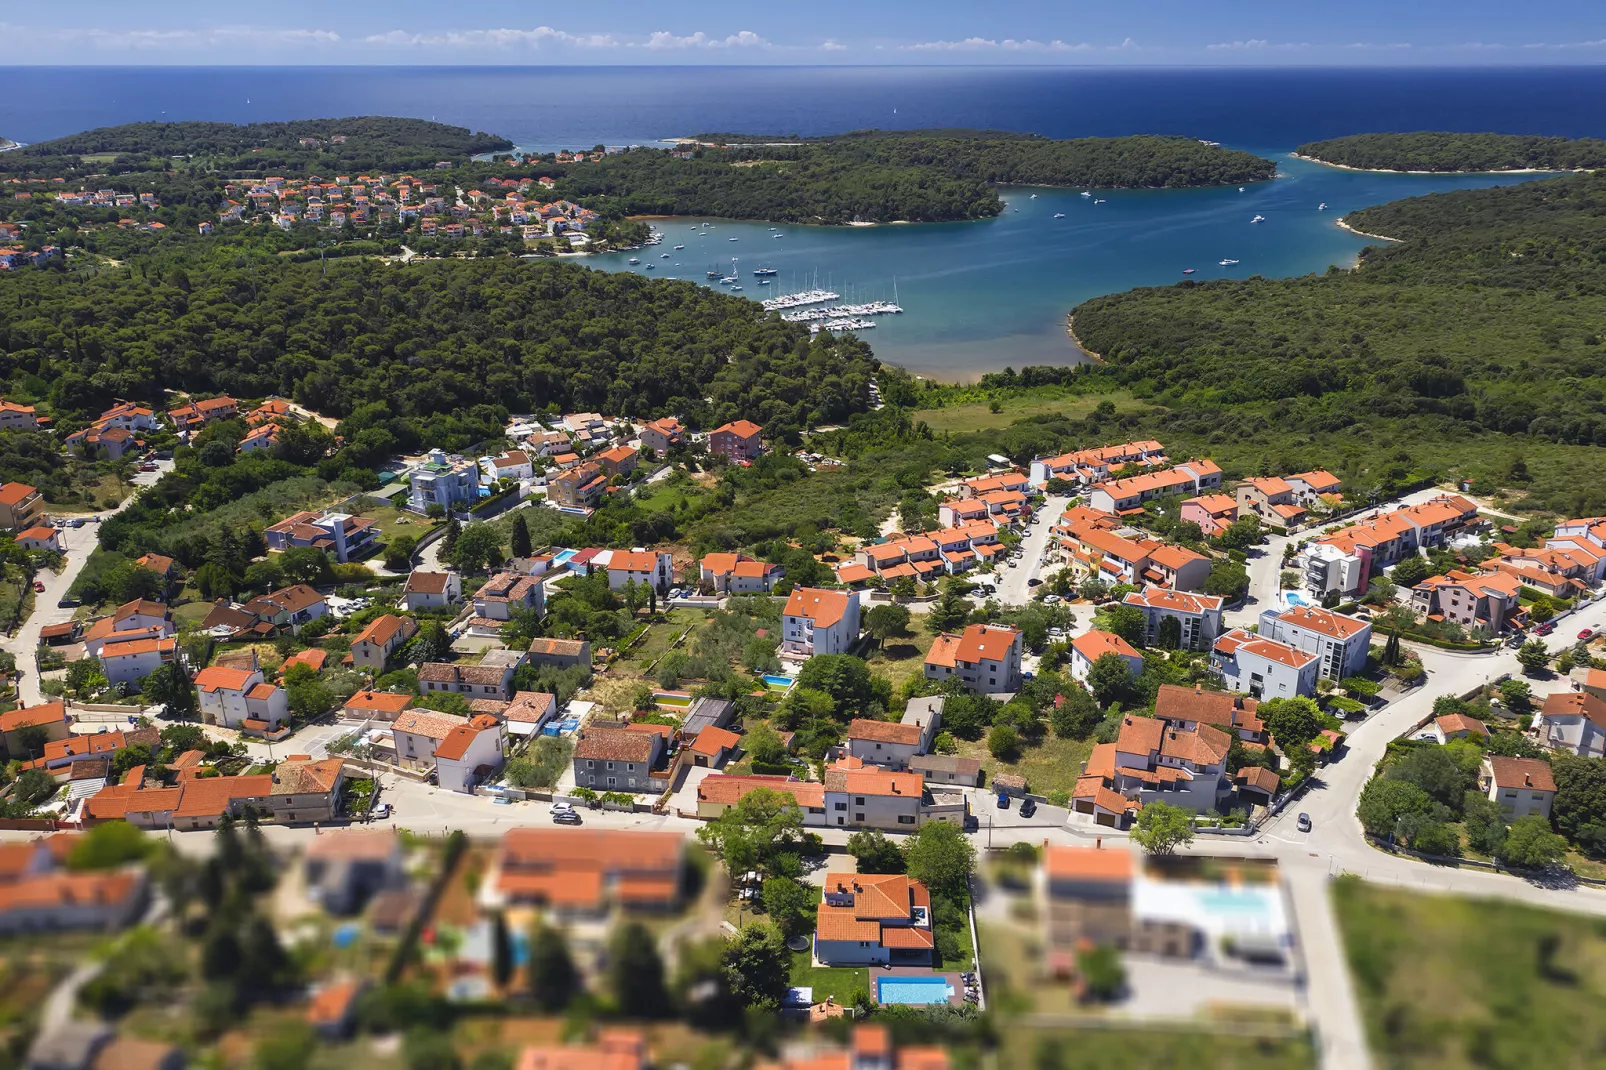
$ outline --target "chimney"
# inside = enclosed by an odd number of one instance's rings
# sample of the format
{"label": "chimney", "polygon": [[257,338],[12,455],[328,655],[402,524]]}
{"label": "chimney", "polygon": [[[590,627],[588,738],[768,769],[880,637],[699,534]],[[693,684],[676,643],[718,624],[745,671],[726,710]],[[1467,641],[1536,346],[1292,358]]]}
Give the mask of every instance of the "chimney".
{"label": "chimney", "polygon": [[1095,846],[1096,850],[1102,850],[1102,836],[1098,836],[1100,837],[1096,837]]}

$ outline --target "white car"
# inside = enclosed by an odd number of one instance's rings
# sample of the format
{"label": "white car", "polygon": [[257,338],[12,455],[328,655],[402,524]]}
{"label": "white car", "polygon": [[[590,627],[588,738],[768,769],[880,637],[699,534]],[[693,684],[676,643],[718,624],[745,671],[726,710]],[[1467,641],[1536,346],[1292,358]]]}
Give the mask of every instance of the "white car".
{"label": "white car", "polygon": [[375,805],[371,811],[371,817],[376,820],[389,818],[391,811],[391,805],[387,802],[382,802]]}

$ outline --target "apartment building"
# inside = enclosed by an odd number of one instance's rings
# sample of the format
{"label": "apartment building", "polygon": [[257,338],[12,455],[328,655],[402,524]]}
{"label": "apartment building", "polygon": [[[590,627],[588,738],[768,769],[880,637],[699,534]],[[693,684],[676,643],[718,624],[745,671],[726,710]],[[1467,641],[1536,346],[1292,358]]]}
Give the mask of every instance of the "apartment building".
{"label": "apartment building", "polygon": [[1553,749],[1566,750],[1578,756],[1598,758],[1606,756],[1606,701],[1589,692],[1564,692],[1550,694],[1531,722],[1542,744]]}
{"label": "apartment building", "polygon": [[579,510],[596,508],[607,488],[607,476],[600,465],[592,462],[576,464],[548,480],[547,495],[554,503],[563,508]]}
{"label": "apartment building", "polygon": [[1235,499],[1223,494],[1214,493],[1186,499],[1181,505],[1179,514],[1182,521],[1196,523],[1207,538],[1221,535],[1239,516],[1239,505]]}
{"label": "apartment building", "polygon": [[1372,638],[1371,623],[1359,618],[1336,613],[1319,607],[1299,605],[1280,611],[1264,610],[1259,619],[1259,635],[1318,657],[1318,675],[1335,681],[1364,672]]}
{"label": "apartment building", "polygon": [[1218,638],[1212,648],[1211,668],[1230,690],[1245,692],[1258,699],[1277,698],[1314,695],[1320,672],[1319,660],[1316,655],[1303,652],[1288,645],[1234,628]]}
{"label": "apartment building", "polygon": [[1127,592],[1122,603],[1144,613],[1146,619],[1144,645],[1149,646],[1166,646],[1168,641],[1177,648],[1189,650],[1206,650],[1223,631],[1223,597],[1179,591],[1149,584],[1140,592]]}
{"label": "apartment building", "polygon": [[275,732],[288,720],[287,695],[283,688],[267,683],[260,670],[213,665],[201,670],[194,679],[200,714],[204,721],[230,728],[266,733]]}
{"label": "apartment building", "polygon": [[701,561],[699,574],[700,582],[711,586],[716,594],[766,593],[772,590],[775,584],[784,578],[784,568],[759,561],[740,552],[707,554]]}
{"label": "apartment building", "polygon": [[336,512],[318,513],[305,511],[293,515],[263,530],[264,541],[271,552],[301,547],[315,547],[333,555],[337,561],[343,563],[372,551],[377,546],[380,530],[372,519]]}
{"label": "apartment building", "polygon": [[0,528],[14,532],[28,529],[43,523],[45,517],[43,497],[35,487],[19,482],[0,483]]}
{"label": "apartment building", "polygon": [[838,591],[812,588],[794,588],[783,610],[782,653],[804,657],[820,654],[847,654],[858,638],[860,627],[860,605],[858,592],[852,591]]}
{"label": "apartment building", "polygon": [[974,694],[1010,694],[1019,690],[1021,684],[1022,632],[1007,626],[971,624],[959,635],[941,634],[933,643],[924,664],[925,678],[944,682],[955,680]]}
{"label": "apartment building", "polygon": [[652,551],[636,548],[628,552],[619,550],[612,551],[606,565],[610,590],[622,591],[630,581],[666,595],[674,583],[673,557],[667,551]]}
{"label": "apartment building", "polygon": [[1258,477],[1242,481],[1235,491],[1241,513],[1257,515],[1268,526],[1282,531],[1304,522],[1307,515],[1305,508],[1296,502],[1295,490],[1289,482],[1279,477]]}
{"label": "apartment building", "polygon": [[423,462],[408,471],[409,504],[415,511],[426,512],[430,506],[437,505],[448,512],[457,511],[478,501],[480,484],[478,463],[458,456],[447,455],[443,450],[431,450]]}
{"label": "apartment building", "polygon": [[709,451],[735,461],[752,461],[762,453],[761,426],[746,420],[737,420],[721,425],[709,434]]}
{"label": "apartment building", "polygon": [[641,425],[637,435],[642,447],[659,457],[664,456],[669,450],[681,444],[685,430],[674,417],[665,417]]}
{"label": "apartment building", "polygon": [[412,618],[388,613],[373,619],[353,640],[350,653],[354,666],[380,673],[384,671],[389,659],[415,635],[418,629],[417,622]]}
{"label": "apartment building", "polygon": [[1167,464],[1168,459],[1161,443],[1151,440],[1075,451],[1031,461],[1029,479],[1034,486],[1041,488],[1051,479],[1062,479],[1085,487],[1106,481],[1112,470],[1134,465],[1150,467]]}
{"label": "apartment building", "polygon": [[1412,589],[1411,606],[1418,612],[1432,618],[1441,619],[1467,627],[1484,627],[1497,634],[1517,625],[1520,611],[1519,593],[1521,585],[1519,578],[1508,573],[1471,573],[1460,570],[1452,570],[1445,575],[1428,577]]}

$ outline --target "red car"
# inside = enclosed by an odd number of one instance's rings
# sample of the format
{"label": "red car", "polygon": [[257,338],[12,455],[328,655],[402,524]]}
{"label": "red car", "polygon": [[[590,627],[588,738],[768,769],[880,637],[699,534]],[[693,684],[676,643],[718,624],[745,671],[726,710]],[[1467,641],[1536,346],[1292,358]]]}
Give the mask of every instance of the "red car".
{"label": "red car", "polygon": [[1596,633],[1595,629],[1587,628],[1580,631],[1577,636],[1578,640],[1589,640],[1595,637]]}
{"label": "red car", "polygon": [[43,593],[45,590],[45,586],[42,581],[35,580],[33,584],[33,590],[37,593]]}
{"label": "red car", "polygon": [[1554,623],[1550,622],[1545,622],[1535,627],[1534,631],[1536,635],[1543,636],[1551,634],[1555,629]]}

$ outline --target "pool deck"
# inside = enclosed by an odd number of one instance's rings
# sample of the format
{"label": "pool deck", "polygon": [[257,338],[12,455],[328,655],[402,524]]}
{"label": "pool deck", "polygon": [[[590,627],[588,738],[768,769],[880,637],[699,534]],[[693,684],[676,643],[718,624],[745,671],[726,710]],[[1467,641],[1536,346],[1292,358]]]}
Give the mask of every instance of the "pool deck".
{"label": "pool deck", "polygon": [[961,972],[935,971],[928,967],[908,966],[895,966],[890,968],[870,967],[870,974],[872,993],[879,1003],[879,980],[904,977],[915,978],[943,978],[953,990],[953,995],[946,1001],[952,1006],[964,1005],[964,981]]}

